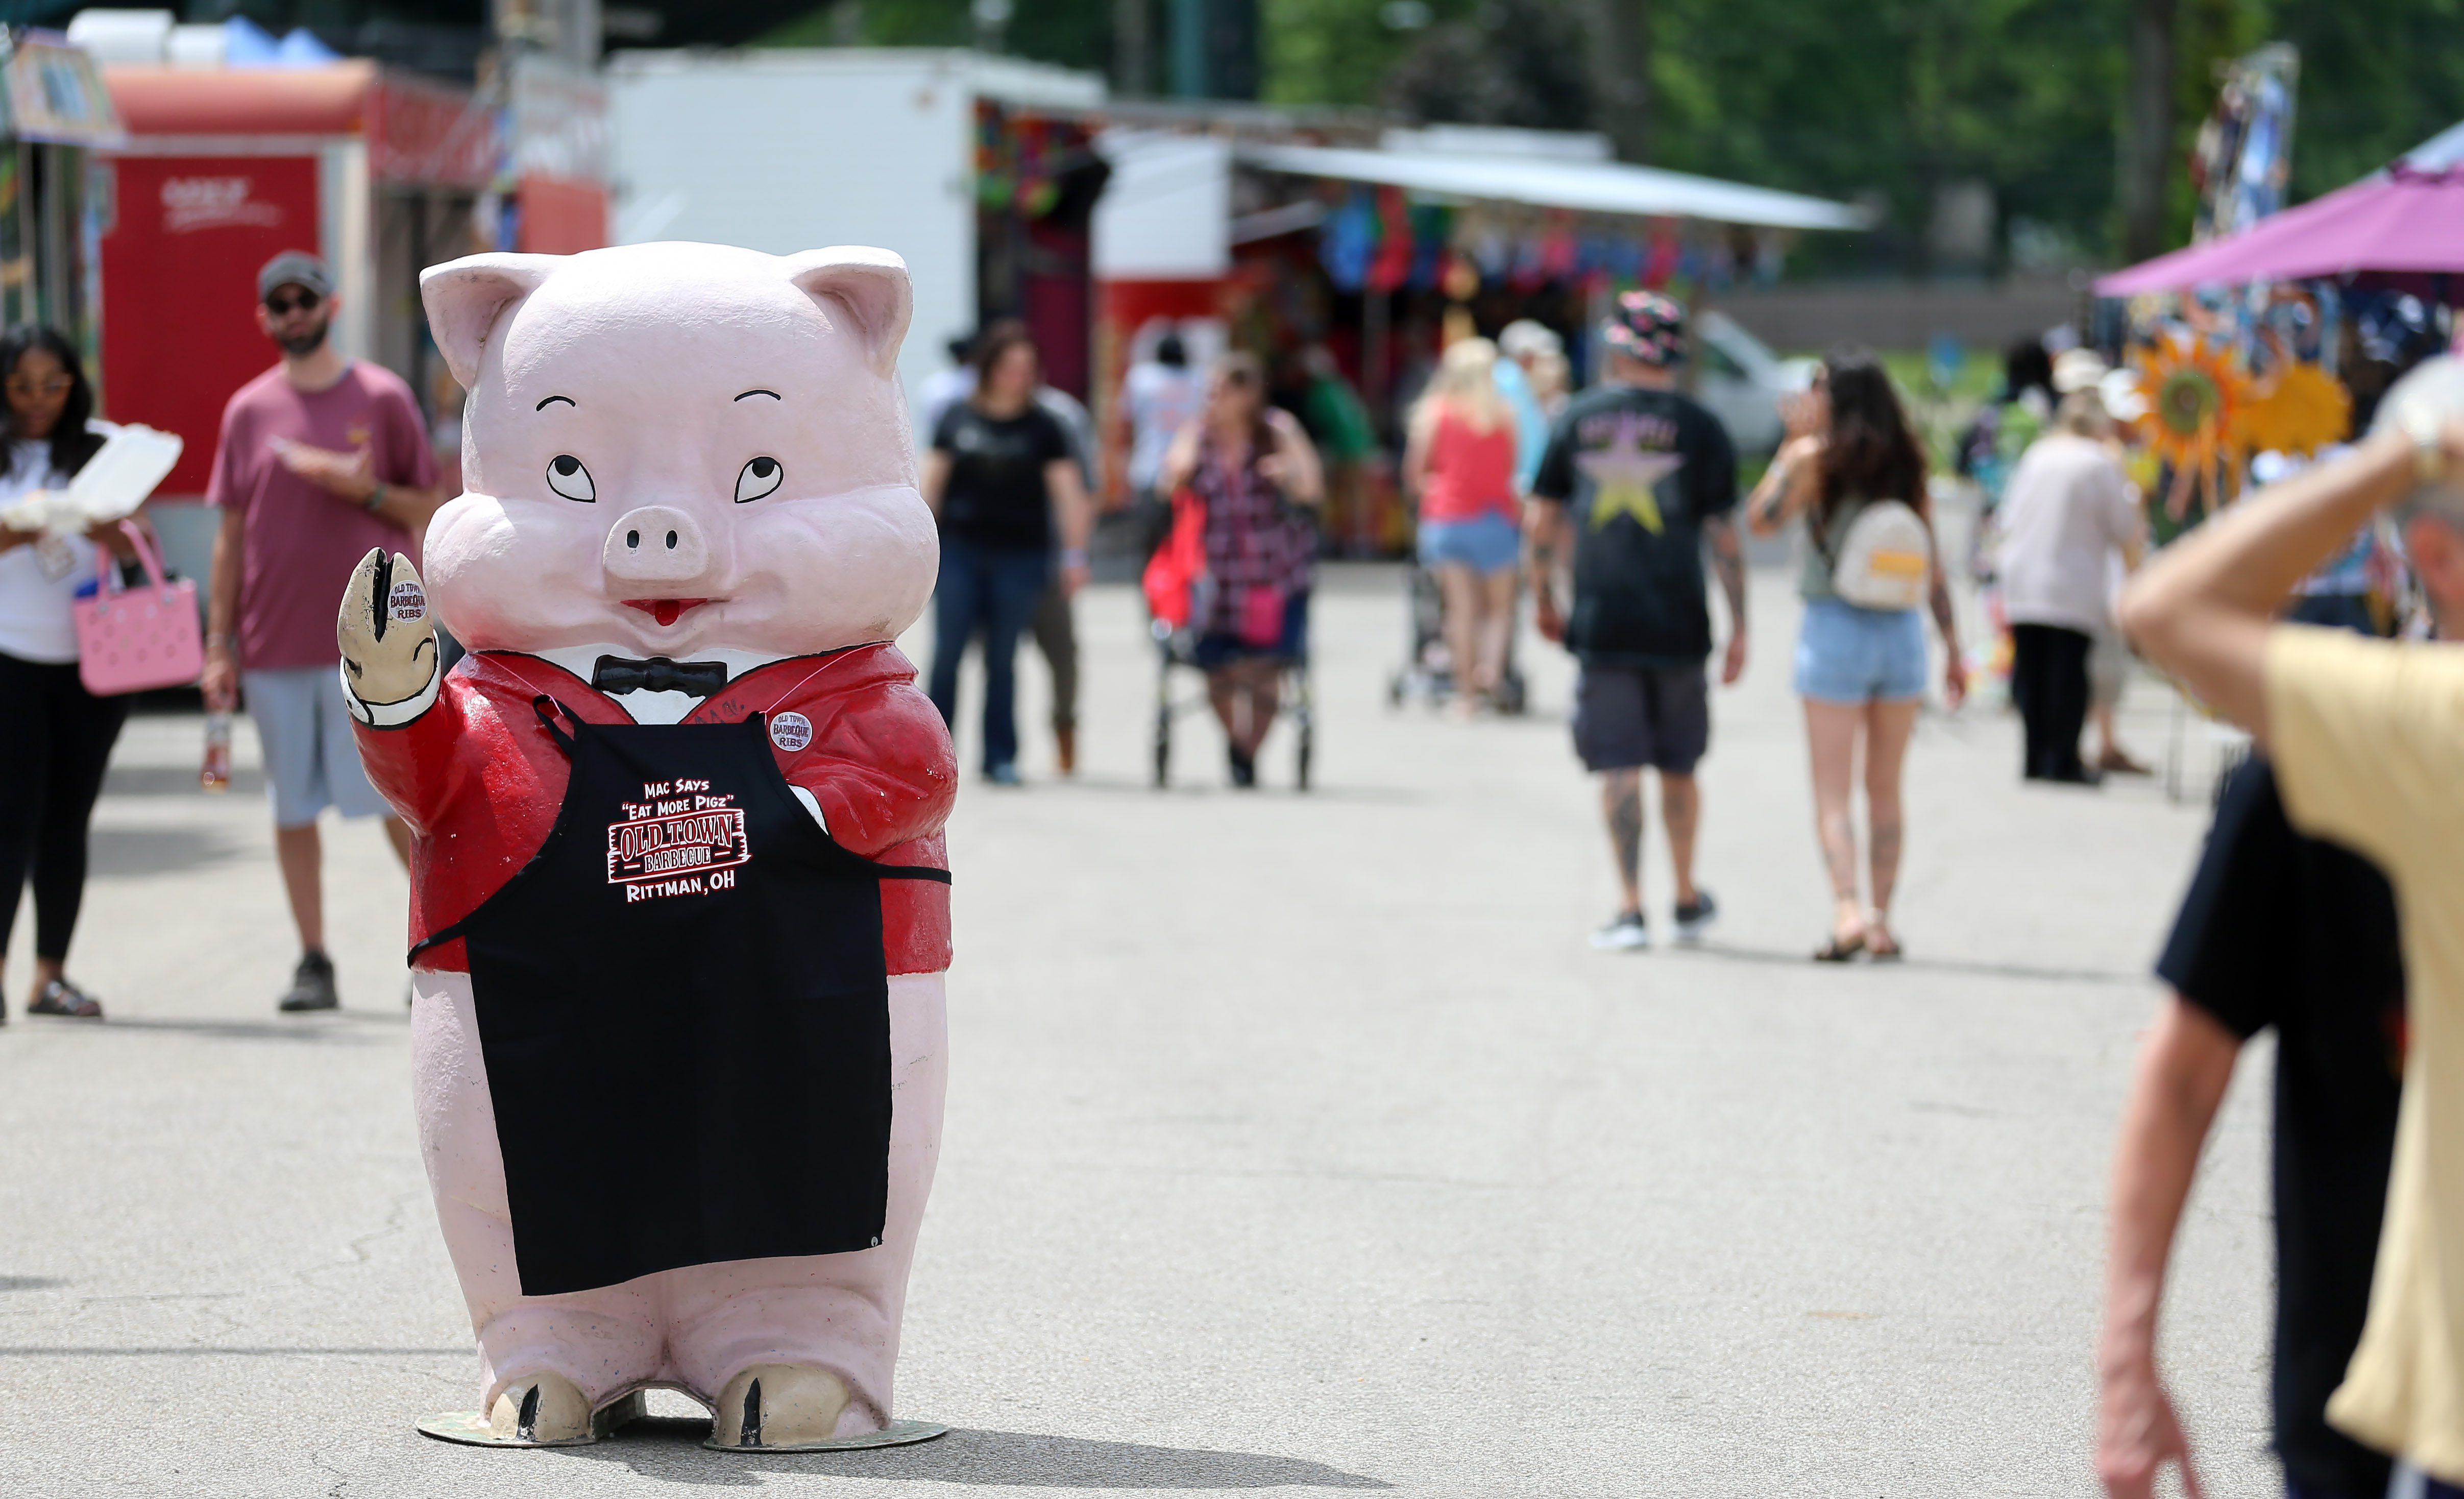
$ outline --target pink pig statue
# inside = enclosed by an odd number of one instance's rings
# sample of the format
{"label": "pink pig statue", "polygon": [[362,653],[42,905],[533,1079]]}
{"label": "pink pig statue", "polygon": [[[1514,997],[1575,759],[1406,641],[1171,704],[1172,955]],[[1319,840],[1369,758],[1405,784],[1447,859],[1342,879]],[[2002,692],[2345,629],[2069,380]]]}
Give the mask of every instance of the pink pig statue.
{"label": "pink pig statue", "polygon": [[[904,262],[884,251],[841,247],[782,257],[706,244],[648,244],[568,255],[480,254],[426,271],[422,292],[437,345],[469,394],[462,462],[468,490],[437,514],[425,539],[425,581],[402,556],[363,559],[340,612],[342,672],[366,769],[413,831],[411,913],[417,1120],[437,1210],[481,1349],[480,1412],[422,1424],[430,1434],[492,1444],[581,1444],[641,1412],[643,1390],[677,1388],[715,1409],[713,1446],[785,1450],[935,1434],[890,1415],[907,1276],[936,1157],[947,1073],[943,978],[950,957],[944,824],[956,791],[950,738],[891,640],[919,615],[937,572],[936,529],[920,496],[895,359],[912,306]],[[440,673],[429,605],[473,653]]]}

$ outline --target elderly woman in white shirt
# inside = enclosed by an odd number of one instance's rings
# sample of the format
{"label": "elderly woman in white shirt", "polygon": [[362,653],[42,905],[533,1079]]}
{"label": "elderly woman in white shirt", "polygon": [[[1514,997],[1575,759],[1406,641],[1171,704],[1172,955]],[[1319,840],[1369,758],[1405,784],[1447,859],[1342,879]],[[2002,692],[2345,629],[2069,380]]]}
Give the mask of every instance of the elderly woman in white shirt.
{"label": "elderly woman in white shirt", "polygon": [[[91,695],[79,678],[71,604],[80,586],[95,581],[99,554],[135,555],[115,525],[83,537],[57,539],[0,527],[0,783],[11,790],[0,802],[0,963],[22,892],[32,875],[35,906],[33,983],[27,1013],[99,1019],[101,1005],[65,977],[64,960],[79,910],[86,870],[88,825],[127,705],[124,698]],[[94,399],[75,350],[61,335],[48,328],[21,327],[0,338],[0,381],[8,426],[7,467],[0,474],[0,508],[36,490],[62,488],[100,447],[108,428],[91,420]]]}
{"label": "elderly woman in white shirt", "polygon": [[2112,426],[2099,392],[2091,386],[2064,397],[2052,430],[2029,448],[2011,476],[1998,518],[2005,533],[1996,563],[2004,606],[2014,640],[2011,694],[2026,726],[2023,776],[2030,781],[2094,784],[2098,775],[2082,763],[2078,747],[2090,704],[2089,656],[2097,635],[2109,627],[2113,559],[2135,564],[2145,533],[2137,495],[2108,445]]}

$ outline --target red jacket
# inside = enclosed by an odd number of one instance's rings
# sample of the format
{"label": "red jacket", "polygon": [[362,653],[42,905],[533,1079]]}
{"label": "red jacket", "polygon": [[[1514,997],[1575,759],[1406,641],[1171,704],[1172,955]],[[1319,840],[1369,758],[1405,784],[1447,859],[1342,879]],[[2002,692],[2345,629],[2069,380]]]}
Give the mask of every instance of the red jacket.
{"label": "red jacket", "polygon": [[[633,721],[621,705],[543,657],[493,651],[470,654],[450,673],[429,709],[400,728],[353,727],[371,782],[412,829],[410,929],[413,944],[471,914],[534,856],[555,825],[569,776],[569,761],[539,720],[533,699],[548,694],[584,722],[620,725]],[[756,712],[798,711],[812,721],[811,740],[800,751],[773,750],[784,777],[815,797],[832,837],[857,854],[885,863],[948,868],[942,828],[956,798],[954,745],[937,712],[914,686],[915,668],[887,643],[774,662],[739,675],[688,715],[684,723],[738,722]],[[891,974],[939,972],[951,959],[948,887],[933,880],[881,880],[886,962]],[[465,944],[457,939],[422,954],[422,967],[467,972]]]}

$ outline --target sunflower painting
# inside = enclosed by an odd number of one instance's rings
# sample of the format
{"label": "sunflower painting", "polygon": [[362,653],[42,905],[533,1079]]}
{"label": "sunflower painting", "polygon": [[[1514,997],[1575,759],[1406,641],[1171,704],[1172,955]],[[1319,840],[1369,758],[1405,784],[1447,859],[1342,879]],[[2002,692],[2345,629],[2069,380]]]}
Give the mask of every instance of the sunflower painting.
{"label": "sunflower painting", "polygon": [[2132,355],[2132,364],[2148,406],[2137,433],[2176,474],[2166,507],[2176,522],[2185,519],[2193,489],[2199,493],[2203,508],[2212,511],[2237,488],[2238,472],[2252,447],[2251,413],[2259,393],[2230,349],[2175,335],[2160,339]]}
{"label": "sunflower painting", "polygon": [[2282,364],[2250,409],[2247,426],[2252,448],[2306,456],[2347,436],[2351,410],[2351,397],[2341,383],[2315,364],[2292,363]]}

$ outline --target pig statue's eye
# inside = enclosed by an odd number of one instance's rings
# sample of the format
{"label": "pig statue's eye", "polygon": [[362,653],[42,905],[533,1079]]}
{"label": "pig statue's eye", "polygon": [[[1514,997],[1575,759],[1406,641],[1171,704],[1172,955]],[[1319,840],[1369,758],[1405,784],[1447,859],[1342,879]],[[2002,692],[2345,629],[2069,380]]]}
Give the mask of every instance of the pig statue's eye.
{"label": "pig statue's eye", "polygon": [[562,497],[581,502],[595,502],[595,489],[590,475],[579,459],[569,454],[560,454],[551,460],[546,474],[549,487]]}
{"label": "pig statue's eye", "polygon": [[766,456],[752,459],[739,473],[735,499],[739,503],[748,502],[768,496],[779,488],[783,479],[783,469],[776,459]]}

